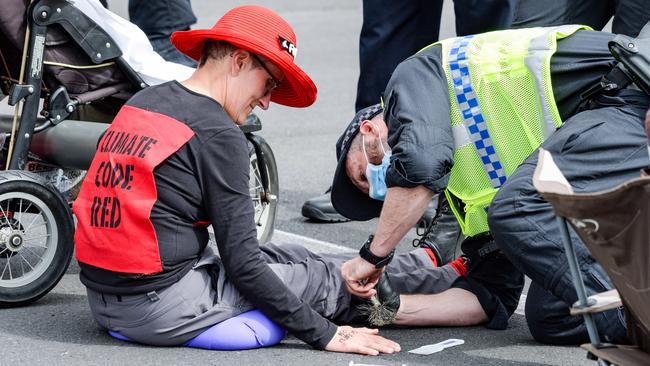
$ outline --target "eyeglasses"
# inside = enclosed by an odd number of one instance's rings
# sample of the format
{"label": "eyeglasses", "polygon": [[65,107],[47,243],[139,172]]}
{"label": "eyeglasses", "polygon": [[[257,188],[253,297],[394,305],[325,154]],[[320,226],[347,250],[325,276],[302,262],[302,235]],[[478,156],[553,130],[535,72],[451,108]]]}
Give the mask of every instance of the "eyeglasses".
{"label": "eyeglasses", "polygon": [[265,94],[263,95],[268,95],[272,93],[272,91],[276,89],[281,83],[281,80],[277,79],[262,60],[260,57],[253,53],[251,53],[252,56],[264,69],[267,72],[271,79],[267,79],[267,81],[265,87]]}

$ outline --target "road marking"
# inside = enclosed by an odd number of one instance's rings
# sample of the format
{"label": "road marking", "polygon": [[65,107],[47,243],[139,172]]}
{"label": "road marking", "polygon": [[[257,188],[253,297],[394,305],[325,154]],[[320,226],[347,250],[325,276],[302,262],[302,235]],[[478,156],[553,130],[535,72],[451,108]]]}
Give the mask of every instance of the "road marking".
{"label": "road marking", "polygon": [[479,349],[472,349],[464,351],[466,355],[484,358],[483,363],[487,364],[489,360],[499,360],[493,364],[500,364],[504,361],[509,361],[517,364],[522,363],[529,364],[532,359],[536,365],[582,365],[586,366],[593,365],[593,361],[588,360],[584,355],[584,352],[578,347],[555,347],[540,345],[521,345],[522,341],[518,340],[520,344],[510,346],[494,347],[490,347]]}
{"label": "road marking", "polygon": [[[340,245],[315,239],[305,236],[279,230],[275,230],[271,241],[277,243],[277,244],[288,243],[300,244],[318,252],[333,252],[331,251],[340,252],[356,252],[353,249]],[[319,250],[318,248],[323,248]]]}
{"label": "road marking", "polygon": [[517,309],[515,311],[516,314],[523,315],[525,316],[525,305],[527,296],[526,294],[522,294],[519,301]]}

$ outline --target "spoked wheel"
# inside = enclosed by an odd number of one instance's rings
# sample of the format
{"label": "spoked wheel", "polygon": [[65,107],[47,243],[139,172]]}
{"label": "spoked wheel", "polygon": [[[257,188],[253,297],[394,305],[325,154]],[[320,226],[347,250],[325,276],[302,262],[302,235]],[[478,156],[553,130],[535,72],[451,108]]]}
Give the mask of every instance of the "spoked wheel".
{"label": "spoked wheel", "polygon": [[[273,233],[279,193],[278,175],[276,162],[272,150],[266,141],[258,135],[253,135],[248,138],[253,141],[258,146],[257,153],[253,143],[249,142],[250,170],[250,176],[249,187],[255,210],[255,222],[257,226],[257,237],[260,244],[264,244],[270,240]],[[263,183],[262,168],[266,172],[267,180],[266,188]],[[258,154],[262,154],[263,159],[259,159]],[[264,161],[264,165],[261,165],[262,160]]]}
{"label": "spoked wheel", "polygon": [[4,307],[25,305],[38,299],[50,291],[58,282],[66,271],[73,252],[73,238],[74,226],[70,209],[58,192],[42,183],[36,175],[20,171],[2,171],[0,175],[0,306]]}

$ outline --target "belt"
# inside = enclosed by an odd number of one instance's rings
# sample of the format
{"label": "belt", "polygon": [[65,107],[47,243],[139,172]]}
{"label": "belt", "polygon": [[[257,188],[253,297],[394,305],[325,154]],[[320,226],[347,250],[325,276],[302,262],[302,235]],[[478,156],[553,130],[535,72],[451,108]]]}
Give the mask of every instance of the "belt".
{"label": "belt", "polygon": [[478,253],[480,257],[484,257],[489,254],[498,251],[499,249],[494,241],[486,245],[483,245],[478,251]]}
{"label": "belt", "polygon": [[602,93],[613,93],[619,90],[623,89],[632,85],[632,79],[629,77],[627,72],[622,64],[618,64],[610,70],[608,74],[604,75],[597,84],[594,85],[580,95],[582,100],[587,100]]}

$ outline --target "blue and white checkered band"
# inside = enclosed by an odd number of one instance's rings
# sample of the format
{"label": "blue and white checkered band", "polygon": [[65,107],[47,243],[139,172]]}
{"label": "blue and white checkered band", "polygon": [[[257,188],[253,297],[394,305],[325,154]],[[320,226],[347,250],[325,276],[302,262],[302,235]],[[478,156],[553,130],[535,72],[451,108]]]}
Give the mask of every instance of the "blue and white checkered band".
{"label": "blue and white checkered band", "polygon": [[381,104],[377,104],[361,110],[356,117],[352,122],[347,128],[343,139],[340,148],[339,155],[343,154],[344,150],[346,150],[348,145],[350,141],[357,133],[359,129],[360,123],[365,120],[370,119],[377,115],[382,109]]}
{"label": "blue and white checkered band", "polygon": [[453,81],[454,91],[458,105],[460,111],[464,120],[464,124],[483,164],[484,169],[488,176],[492,185],[495,189],[504,184],[507,178],[501,162],[495,149],[493,142],[491,138],[476,95],[472,87],[467,56],[467,51],[470,40],[474,36],[468,36],[456,39],[451,48],[449,56],[449,65]]}

